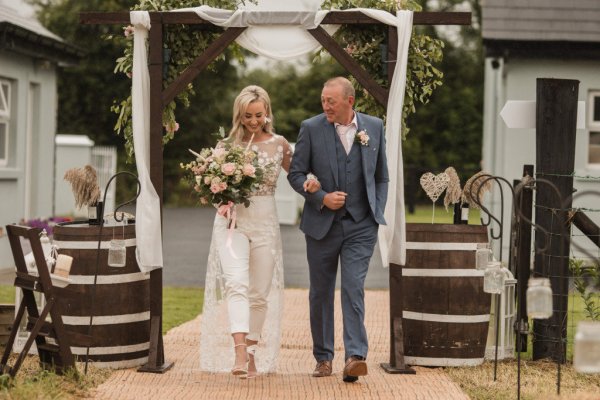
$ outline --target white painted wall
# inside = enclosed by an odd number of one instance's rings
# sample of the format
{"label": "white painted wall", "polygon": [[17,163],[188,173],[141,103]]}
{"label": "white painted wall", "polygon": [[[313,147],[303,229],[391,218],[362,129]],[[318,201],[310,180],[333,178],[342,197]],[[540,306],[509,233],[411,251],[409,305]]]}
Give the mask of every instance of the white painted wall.
{"label": "white painted wall", "polygon": [[[536,59],[511,59],[507,61],[500,59],[498,68],[492,68],[492,58],[485,60],[483,160],[483,169],[495,175],[501,176],[510,181],[521,177],[524,164],[535,164],[535,129],[508,129],[499,116],[501,110],[507,100],[536,100],[536,78],[576,79],[580,81],[579,90],[579,101],[586,101],[590,90],[600,90],[600,61]],[[587,130],[581,129],[576,132],[575,174],[582,176],[588,175],[600,177],[600,170],[589,168],[587,164],[589,135]],[[575,178],[574,185],[579,191],[590,190],[600,190],[600,180],[590,180]],[[585,196],[575,200],[575,206],[600,209],[600,197]],[[507,259],[510,216],[509,202],[505,202],[505,216],[504,255],[503,259]],[[495,216],[500,214],[498,191],[487,199]],[[587,244],[588,240],[582,237],[580,243],[598,254],[597,248]],[[600,213],[587,213],[600,226]]]}
{"label": "white painted wall", "polygon": [[[18,222],[23,218],[48,217],[52,215],[54,168],[54,136],[56,129],[57,96],[56,91],[56,72],[54,64],[40,63],[31,58],[0,50],[0,77],[10,81],[12,90],[8,165],[0,168],[0,226]],[[13,261],[5,232],[0,238],[0,269],[13,266]]]}

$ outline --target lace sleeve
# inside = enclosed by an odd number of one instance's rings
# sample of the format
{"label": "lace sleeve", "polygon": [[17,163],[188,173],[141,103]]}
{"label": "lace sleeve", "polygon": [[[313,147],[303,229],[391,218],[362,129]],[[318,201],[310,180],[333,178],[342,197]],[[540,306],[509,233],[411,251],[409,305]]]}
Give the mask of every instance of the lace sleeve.
{"label": "lace sleeve", "polygon": [[283,155],[282,163],[282,167],[286,172],[286,174],[289,170],[293,153],[292,147],[286,139],[282,137]]}

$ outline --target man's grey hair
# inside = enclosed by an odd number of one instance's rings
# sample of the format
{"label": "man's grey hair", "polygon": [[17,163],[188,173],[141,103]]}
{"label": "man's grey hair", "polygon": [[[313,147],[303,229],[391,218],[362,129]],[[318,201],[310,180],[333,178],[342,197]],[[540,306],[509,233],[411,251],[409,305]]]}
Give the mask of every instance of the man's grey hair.
{"label": "man's grey hair", "polygon": [[350,97],[355,97],[355,90],[352,84],[348,79],[344,77],[338,76],[328,80],[324,83],[324,87],[332,86],[334,85],[338,85],[342,87],[344,96],[347,98]]}

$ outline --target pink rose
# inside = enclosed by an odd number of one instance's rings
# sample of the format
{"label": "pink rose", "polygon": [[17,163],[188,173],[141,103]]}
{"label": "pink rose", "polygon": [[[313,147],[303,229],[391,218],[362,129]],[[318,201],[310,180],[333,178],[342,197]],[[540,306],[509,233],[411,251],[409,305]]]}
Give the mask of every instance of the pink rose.
{"label": "pink rose", "polygon": [[207,198],[203,197],[200,198],[200,203],[203,205],[207,205],[208,203],[208,202]]}
{"label": "pink rose", "polygon": [[194,167],[192,167],[192,172],[196,175],[200,175],[205,172],[206,169],[206,165],[205,164],[201,164]]}
{"label": "pink rose", "polygon": [[221,191],[225,191],[223,190],[227,189],[228,186],[226,182],[221,182],[219,185]]}
{"label": "pink rose", "polygon": [[230,176],[234,174],[236,169],[236,165],[233,163],[226,163],[221,166],[221,170],[225,175]]}
{"label": "pink rose", "polygon": [[129,25],[129,26],[123,28],[124,30],[124,36],[127,37],[128,37],[134,33],[135,29],[133,26]]}
{"label": "pink rose", "polygon": [[204,179],[204,184],[206,185],[210,185],[212,180],[213,179],[209,176],[206,176]]}
{"label": "pink rose", "polygon": [[255,175],[255,168],[253,165],[249,164],[244,164],[242,171],[244,175],[254,177]]}
{"label": "pink rose", "polygon": [[179,123],[175,122],[171,122],[171,123],[165,125],[165,129],[170,133],[173,133],[179,130]]}
{"label": "pink rose", "polygon": [[211,192],[215,194],[221,192],[223,190],[220,183],[212,183],[210,187]]}
{"label": "pink rose", "polygon": [[219,158],[225,155],[227,152],[225,148],[215,148],[213,151],[213,157],[218,158]]}

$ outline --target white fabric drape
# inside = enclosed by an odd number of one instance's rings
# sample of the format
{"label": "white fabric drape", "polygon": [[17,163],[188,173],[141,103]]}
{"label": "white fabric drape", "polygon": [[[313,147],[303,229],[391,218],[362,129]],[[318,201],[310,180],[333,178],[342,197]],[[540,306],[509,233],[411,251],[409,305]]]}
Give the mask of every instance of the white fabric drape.
{"label": "white fabric drape", "polygon": [[[181,11],[193,11],[201,18],[221,27],[249,27],[235,40],[238,44],[256,54],[282,61],[295,59],[306,54],[316,52],[322,46],[305,30],[317,28],[329,11],[316,11],[321,1],[303,2],[272,0],[268,1],[264,0],[257,4],[249,4],[234,11],[218,9],[207,6],[203,6],[177,10]],[[339,26],[323,25],[324,29],[330,34],[335,33]]]}
{"label": "white fabric drape", "polygon": [[387,226],[380,226],[378,242],[382,259],[383,266],[388,267],[390,263],[404,265],[406,258],[406,235],[403,172],[402,137],[402,112],[405,92],[408,54],[412,29],[413,13],[409,11],[398,11],[396,17],[382,10],[359,9],[365,14],[384,23],[397,26],[398,37],[397,59],[393,77],[390,87],[386,123],[386,153],[388,161],[389,177],[389,183],[387,204],[384,215],[387,222]]}
{"label": "white fabric drape", "polygon": [[150,17],[148,12],[142,11],[131,11],[130,17],[131,24],[135,27],[132,75],[132,123],[135,157],[139,181],[141,185],[140,194],[136,203],[136,256],[139,267],[142,272],[147,272],[163,266],[161,223],[160,200],[151,181],[149,172],[150,158],[150,96],[150,81],[147,60],[146,42],[150,25]]}
{"label": "white fabric drape", "polygon": [[[206,6],[176,10],[174,11],[194,11],[202,18],[222,27],[243,27],[252,25],[237,40],[240,45],[257,54],[281,60],[285,60],[316,51],[321,47],[306,30],[317,27],[329,11],[317,11],[320,0],[307,0],[296,2],[264,0],[258,6],[269,7],[268,11],[241,8],[236,11],[217,9]],[[406,78],[408,51],[412,29],[412,11],[398,11],[396,16],[385,11],[359,8],[344,11],[359,11],[381,22],[398,27],[398,45],[396,65],[390,89],[386,123],[387,154],[390,176],[390,183],[385,214],[387,225],[379,228],[379,245],[383,264],[386,268],[391,263],[404,265],[406,249],[401,120]],[[158,233],[158,239],[148,240],[148,244],[159,244],[153,248],[140,248],[141,243],[138,236],[138,251],[150,253],[162,248],[160,244],[160,211],[158,201],[147,201],[148,207],[141,208],[138,198],[137,233],[142,218],[149,218],[153,214],[159,225],[147,226],[146,234]],[[132,93],[136,92],[143,99],[149,99],[149,85],[136,84],[135,77],[141,78],[136,71],[135,67],[141,68],[146,66],[145,49],[145,37],[141,40],[136,29],[134,46],[134,79]],[[138,163],[138,145],[144,155],[148,153],[147,142],[137,143],[148,140],[149,126],[145,125],[146,134],[141,133],[137,135],[134,125],[134,140],[138,173],[142,177],[140,166],[148,166],[146,162]],[[140,118],[147,125],[149,113],[134,102],[132,112],[134,122]],[[296,26],[282,26],[291,20]],[[152,200],[151,192],[144,196]],[[328,32],[333,32],[337,27],[331,27]],[[162,252],[159,258],[162,266]],[[144,51],[137,51],[142,46]],[[146,168],[145,174],[149,181]]]}

